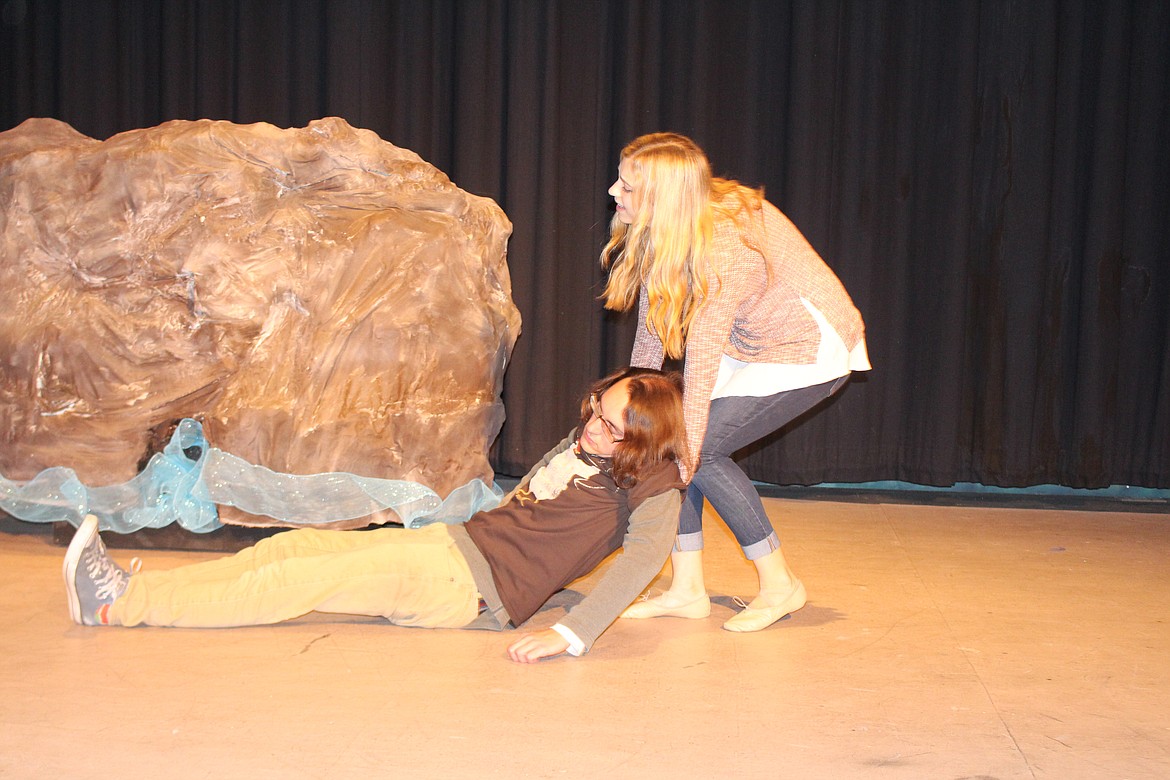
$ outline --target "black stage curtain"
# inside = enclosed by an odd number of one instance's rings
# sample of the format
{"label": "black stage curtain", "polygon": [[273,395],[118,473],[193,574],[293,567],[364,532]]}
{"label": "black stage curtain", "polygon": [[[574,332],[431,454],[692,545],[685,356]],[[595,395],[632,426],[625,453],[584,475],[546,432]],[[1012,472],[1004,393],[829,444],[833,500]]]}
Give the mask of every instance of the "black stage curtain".
{"label": "black stage curtain", "polygon": [[1169,138],[1170,3],[1032,0],[666,1],[435,0],[431,2],[203,0],[0,0],[0,128],[34,116],[53,116],[96,138],[173,119],[212,118],[293,126],[333,114],[421,154],[465,189],[499,201],[515,225],[508,257],[524,328],[505,382],[508,421],[492,453],[501,474],[520,474],[575,420],[575,398],[590,380],[628,360],[633,318],[602,312],[597,257],[612,212],[608,189],[622,144],[640,133],[667,128],[694,136],[707,150],[718,174],[765,186],[770,199],[790,215],[846,283],[865,317],[873,369],[812,418],[746,452],[744,462],[755,479],[782,484],[900,480],[933,485],[954,484],[1170,487],[1170,182]]}

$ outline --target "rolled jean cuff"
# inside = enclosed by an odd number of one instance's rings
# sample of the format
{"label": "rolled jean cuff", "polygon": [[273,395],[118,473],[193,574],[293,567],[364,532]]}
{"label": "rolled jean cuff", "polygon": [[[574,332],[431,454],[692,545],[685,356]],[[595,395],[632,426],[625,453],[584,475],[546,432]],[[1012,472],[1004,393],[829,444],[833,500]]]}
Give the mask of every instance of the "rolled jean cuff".
{"label": "rolled jean cuff", "polygon": [[675,550],[680,552],[695,551],[699,551],[703,549],[703,532],[696,532],[676,535]]}
{"label": "rolled jean cuff", "polygon": [[742,548],[745,556],[749,561],[753,561],[763,557],[780,548],[780,544],[776,532],[772,531],[767,537],[760,541],[749,545]]}

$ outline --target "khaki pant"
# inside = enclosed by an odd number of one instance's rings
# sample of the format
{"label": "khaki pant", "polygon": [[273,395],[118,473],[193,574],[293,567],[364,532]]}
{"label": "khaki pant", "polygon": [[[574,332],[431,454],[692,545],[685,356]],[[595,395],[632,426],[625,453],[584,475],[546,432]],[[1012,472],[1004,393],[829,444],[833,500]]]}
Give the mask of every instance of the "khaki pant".
{"label": "khaki pant", "polygon": [[366,531],[338,531],[302,529],[280,533],[232,556],[170,570],[141,572],[130,577],[128,588],[109,608],[109,623],[128,626],[223,627],[271,624],[301,616],[313,611],[383,617],[401,626],[459,628],[467,625],[478,615],[478,591],[466,562],[444,525],[437,524],[418,529],[382,528]]}

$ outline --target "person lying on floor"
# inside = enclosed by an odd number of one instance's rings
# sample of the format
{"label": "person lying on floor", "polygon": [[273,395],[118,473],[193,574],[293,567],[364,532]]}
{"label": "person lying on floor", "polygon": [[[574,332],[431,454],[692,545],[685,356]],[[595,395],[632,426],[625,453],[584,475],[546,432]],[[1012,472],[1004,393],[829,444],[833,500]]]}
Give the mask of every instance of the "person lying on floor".
{"label": "person lying on floor", "polygon": [[232,556],[168,570],[126,573],[109,555],[99,535],[97,517],[87,516],[70,543],[63,568],[71,617],[77,624],[214,628],[273,624],[313,612],[385,617],[393,624],[412,627],[501,629],[523,624],[568,583],[594,570],[612,551],[623,548],[584,599],[549,629],[527,633],[508,645],[510,659],[526,663],[565,652],[583,654],[661,569],[674,543],[682,488],[678,467],[686,448],[679,374],[627,368],[597,382],[581,404],[581,423],[540,461],[498,507],[475,514],[462,525],[432,524],[419,529],[388,527],[354,531],[299,529],[279,533]]}

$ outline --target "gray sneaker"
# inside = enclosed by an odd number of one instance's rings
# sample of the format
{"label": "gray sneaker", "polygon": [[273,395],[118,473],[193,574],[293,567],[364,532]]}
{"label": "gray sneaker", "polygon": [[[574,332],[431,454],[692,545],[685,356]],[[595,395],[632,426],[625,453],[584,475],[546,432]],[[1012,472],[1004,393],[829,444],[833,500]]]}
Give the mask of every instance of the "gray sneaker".
{"label": "gray sneaker", "polygon": [[[113,603],[126,589],[130,575],[111,559],[98,532],[98,519],[90,513],[82,522],[68,548],[64,562],[63,571],[71,616],[74,622],[83,625],[105,625],[98,612],[102,607]],[[132,571],[137,570],[132,562]]]}

